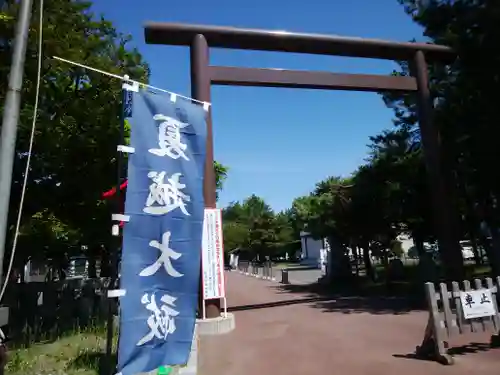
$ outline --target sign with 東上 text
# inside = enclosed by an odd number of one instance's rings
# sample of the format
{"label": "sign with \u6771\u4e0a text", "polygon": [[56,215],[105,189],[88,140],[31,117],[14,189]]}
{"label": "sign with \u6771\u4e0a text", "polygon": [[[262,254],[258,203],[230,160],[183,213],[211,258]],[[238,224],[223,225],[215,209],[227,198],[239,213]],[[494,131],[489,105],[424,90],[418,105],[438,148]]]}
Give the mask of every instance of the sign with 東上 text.
{"label": "sign with \u6771\u4e0a text", "polygon": [[490,289],[477,289],[479,290],[464,291],[460,292],[460,296],[463,313],[465,319],[472,319],[485,317],[492,316],[497,314],[495,307],[493,303],[493,296]]}
{"label": "sign with \u6771\u4e0a text", "polygon": [[203,290],[203,297],[205,300],[223,298],[225,297],[224,264],[224,252],[223,245],[222,224],[221,209],[205,209],[202,243],[202,268]]}

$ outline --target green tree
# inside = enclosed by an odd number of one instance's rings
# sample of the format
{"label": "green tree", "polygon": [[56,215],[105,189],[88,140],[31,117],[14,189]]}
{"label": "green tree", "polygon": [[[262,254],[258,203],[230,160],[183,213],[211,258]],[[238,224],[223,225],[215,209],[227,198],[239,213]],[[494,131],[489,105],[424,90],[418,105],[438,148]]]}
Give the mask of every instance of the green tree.
{"label": "green tree", "polygon": [[220,191],[223,189],[224,182],[226,181],[228,175],[229,169],[229,168],[216,161],[214,161],[214,166],[216,181],[216,189],[217,199],[218,201]]}
{"label": "green tree", "polygon": [[286,250],[295,239],[292,238],[293,232],[288,216],[283,213],[275,214],[271,207],[261,198],[253,195],[241,202],[234,202],[223,209],[223,221],[225,249],[230,250],[235,248],[239,248],[249,253],[252,258],[257,258],[263,261],[266,256],[274,257],[283,255]]}
{"label": "green tree", "polygon": [[346,215],[349,202],[349,198],[348,191],[351,186],[350,179],[344,179],[340,177],[331,177],[318,183],[315,190],[308,196],[300,197],[294,200],[292,207],[292,214],[297,222],[316,239],[334,237],[339,239],[344,237],[344,225],[342,218]]}
{"label": "green tree", "polygon": [[[130,37],[118,32],[110,22],[101,17],[95,17],[90,10],[91,3],[85,1],[56,0],[45,3],[43,34],[43,51],[44,57],[36,138],[31,167],[27,198],[24,214],[27,219],[42,213],[58,219],[68,228],[76,228],[81,234],[80,239],[87,245],[90,252],[110,239],[110,210],[106,203],[100,200],[101,192],[116,182],[116,146],[119,142],[121,84],[116,79],[57,61],[51,56],[59,56],[119,75],[127,74],[138,81],[148,82],[149,70],[136,49],[129,47]],[[29,35],[17,148],[13,179],[13,189],[10,212],[16,213],[20,194],[31,124],[35,91],[38,17],[33,16]],[[0,48],[0,80],[6,83],[12,52],[12,41],[19,1],[7,1],[3,11],[4,16],[0,24],[0,34],[4,40]],[[4,103],[6,84],[0,87],[0,103]]]}
{"label": "green tree", "polygon": [[300,236],[300,229],[295,221],[291,210],[285,210],[275,215],[276,240],[275,249],[275,256],[284,257],[288,254],[289,258],[295,258],[296,251],[300,250],[301,245]]}
{"label": "green tree", "polygon": [[319,239],[327,238],[330,244],[331,249],[330,254],[330,265],[331,275],[335,278],[345,278],[350,276],[350,263],[348,259],[348,246],[352,246],[352,236],[350,232],[354,227],[349,219],[350,211],[350,190],[352,187],[352,180],[339,177],[330,177],[323,181],[317,183],[315,190],[308,196],[298,198],[293,202],[292,210],[297,222],[301,223],[304,230],[310,233],[314,238]]}
{"label": "green tree", "polygon": [[[489,94],[499,89],[498,68],[496,62],[500,56],[498,42],[500,35],[497,25],[500,20],[500,2],[488,0],[469,1],[465,0],[450,1],[432,0],[424,3],[413,0],[399,0],[413,20],[423,27],[425,36],[435,43],[449,45],[457,51],[459,57],[452,65],[445,67],[430,66],[430,75],[432,82],[431,89],[436,103],[435,124],[440,131],[445,167],[455,200],[456,206],[461,224],[459,229],[462,236],[471,238],[474,244],[477,238],[481,239],[486,250],[495,275],[500,272],[500,241],[498,230],[500,214],[497,202],[500,194],[500,184],[495,167],[500,159],[500,154],[495,142],[498,132],[496,124],[498,116],[496,100]],[[480,222],[491,229],[493,247],[479,230]],[[402,108],[409,113],[413,113],[405,103]],[[402,65],[402,73],[408,70]],[[396,103],[402,103],[401,99]]]}
{"label": "green tree", "polygon": [[[499,40],[500,2],[490,0],[432,0],[425,2],[414,0],[399,0],[414,20],[424,28],[425,34],[431,42],[453,46],[460,56],[454,63],[445,67],[429,64],[430,89],[435,103],[434,125],[439,129],[446,183],[451,187],[449,193],[454,204],[454,216],[458,224],[452,223],[456,234],[462,238],[469,238],[477,250],[478,240],[485,248],[495,276],[500,273],[500,185],[496,166],[500,160],[500,154],[496,150],[498,106],[492,94],[500,87],[497,64],[500,54]],[[395,248],[397,234],[406,233],[412,235],[420,256],[425,253],[424,242],[435,242],[436,236],[433,220],[434,215],[418,125],[417,107],[414,95],[397,93],[381,93],[385,104],[394,111],[394,127],[370,138],[368,158],[347,183],[335,178],[320,182],[309,196],[296,198],[291,211],[296,223],[317,238],[327,237],[353,249],[361,248],[368,273],[370,273],[370,253],[382,257],[387,265],[387,253]],[[463,260],[458,248],[440,249],[443,266],[449,278],[463,279]],[[400,68],[392,74],[406,76],[410,75],[409,62],[399,62]]]}

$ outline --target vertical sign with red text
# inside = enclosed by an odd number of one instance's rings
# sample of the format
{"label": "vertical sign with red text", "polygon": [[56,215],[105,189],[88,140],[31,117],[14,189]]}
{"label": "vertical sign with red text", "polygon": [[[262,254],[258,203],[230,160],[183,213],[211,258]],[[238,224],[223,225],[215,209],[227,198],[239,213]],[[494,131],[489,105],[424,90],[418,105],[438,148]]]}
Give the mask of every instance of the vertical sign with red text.
{"label": "vertical sign with red text", "polygon": [[204,300],[213,299],[225,298],[224,263],[224,256],[221,209],[205,209],[203,229],[202,246],[202,266],[203,288],[203,296]]}

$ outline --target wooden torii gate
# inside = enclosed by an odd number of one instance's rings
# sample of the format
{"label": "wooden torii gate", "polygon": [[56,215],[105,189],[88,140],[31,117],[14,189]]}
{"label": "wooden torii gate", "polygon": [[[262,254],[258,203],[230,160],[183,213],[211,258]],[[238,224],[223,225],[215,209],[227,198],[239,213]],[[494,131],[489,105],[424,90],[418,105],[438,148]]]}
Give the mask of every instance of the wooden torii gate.
{"label": "wooden torii gate", "polygon": [[[210,88],[212,84],[221,85],[275,87],[382,92],[386,91],[415,92],[418,97],[418,116],[434,210],[435,226],[440,248],[443,252],[444,260],[449,264],[457,264],[454,260],[461,255],[456,231],[452,204],[440,156],[439,137],[437,129],[432,126],[432,118],[433,106],[428,85],[428,70],[427,61],[449,64],[455,60],[456,54],[451,48],[435,44],[393,42],[389,41],[326,35],[200,25],[148,22],[145,26],[145,40],[149,44],[190,46],[191,76],[191,96],[197,100],[211,102]],[[209,62],[209,47],[250,50],[255,50],[371,58],[402,61],[408,61],[412,67],[412,77],[362,74],[345,74],[328,72],[249,68],[224,66],[212,66]],[[204,196],[206,208],[216,207],[216,189],[213,165],[213,132],[210,112],[207,122],[206,162],[204,176]],[[220,317],[220,301],[206,301],[207,317]]]}

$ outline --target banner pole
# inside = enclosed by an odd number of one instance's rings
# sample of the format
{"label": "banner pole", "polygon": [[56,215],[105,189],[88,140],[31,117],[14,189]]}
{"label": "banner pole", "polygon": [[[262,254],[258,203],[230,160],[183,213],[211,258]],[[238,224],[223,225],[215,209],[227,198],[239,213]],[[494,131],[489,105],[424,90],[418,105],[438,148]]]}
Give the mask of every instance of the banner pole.
{"label": "banner pole", "polygon": [[[115,371],[112,358],[114,330],[114,321],[113,317],[114,309],[114,303],[112,303],[112,298],[108,297],[107,326],[106,351],[105,357],[106,369],[105,374],[113,375]],[[120,230],[116,233],[114,233],[116,241],[111,254],[110,265],[110,282],[107,290],[115,289],[118,278],[118,265],[119,253],[121,250],[121,241]],[[117,178],[115,195],[115,212],[118,213],[122,211],[121,196],[120,192],[122,176],[123,156],[123,152],[117,152]],[[120,117],[118,145],[124,144],[125,136],[125,105],[127,98],[127,90],[122,86],[121,94]],[[126,74],[124,84],[126,84],[129,77]]]}

